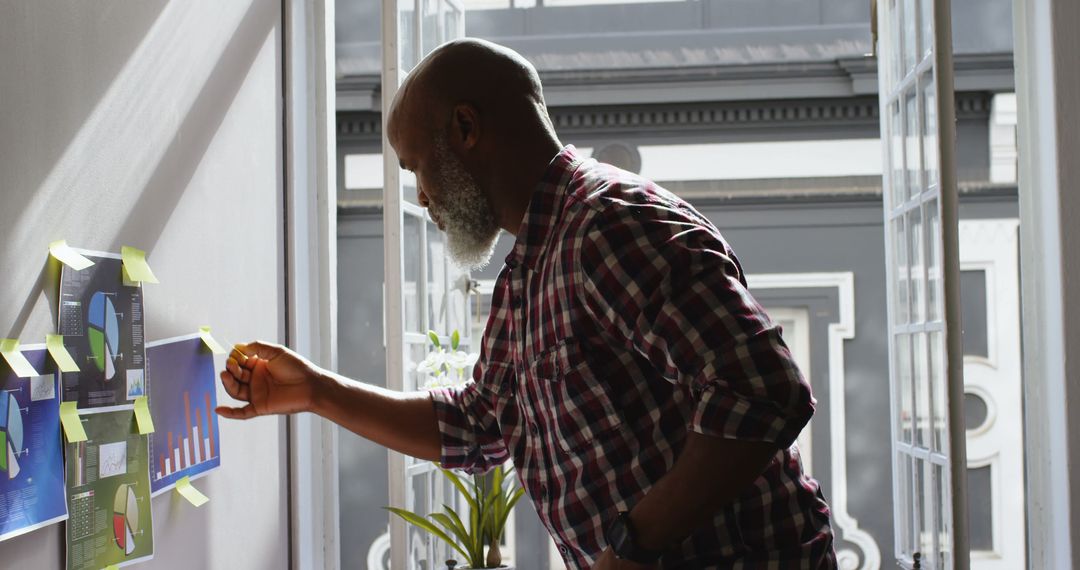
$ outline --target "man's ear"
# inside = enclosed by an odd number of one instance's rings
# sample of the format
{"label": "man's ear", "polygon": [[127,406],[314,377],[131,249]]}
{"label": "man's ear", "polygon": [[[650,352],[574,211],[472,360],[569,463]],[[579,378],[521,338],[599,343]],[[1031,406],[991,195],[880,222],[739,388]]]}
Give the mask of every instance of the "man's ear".
{"label": "man's ear", "polygon": [[460,103],[453,106],[449,136],[451,147],[461,151],[467,151],[472,149],[478,144],[481,133],[479,115],[475,107],[468,103]]}

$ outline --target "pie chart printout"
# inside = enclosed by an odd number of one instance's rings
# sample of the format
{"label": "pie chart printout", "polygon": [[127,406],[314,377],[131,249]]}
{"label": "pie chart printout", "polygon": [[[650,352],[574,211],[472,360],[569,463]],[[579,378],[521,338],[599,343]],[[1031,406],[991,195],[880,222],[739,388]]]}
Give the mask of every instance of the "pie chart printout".
{"label": "pie chart printout", "polygon": [[79,367],[79,371],[61,372],[60,379],[63,402],[75,401],[79,410],[130,406],[136,398],[146,395],[143,289],[139,283],[124,280],[122,259],[116,254],[78,250],[95,264],[80,271],[65,265],[61,266],[57,327],[58,334],[62,335],[64,346]]}
{"label": "pie chart printout", "polygon": [[[0,359],[0,541],[21,535],[67,518],[65,483],[59,415],[59,389],[55,368],[44,345],[22,345],[21,351],[28,361],[41,376],[19,377]],[[6,559],[0,562],[0,568],[17,567],[15,563]]]}
{"label": "pie chart printout", "polygon": [[8,391],[2,391],[0,397],[0,443],[3,443],[3,452],[0,458],[0,469],[6,471],[9,480],[17,477],[20,471],[18,458],[23,449],[24,437],[24,426],[22,414],[17,400]]}
{"label": "pie chart printout", "polygon": [[113,524],[114,538],[118,547],[124,552],[125,556],[132,554],[135,548],[134,536],[139,531],[139,520],[137,500],[134,492],[128,484],[118,486],[114,502]]}
{"label": "pie chart printout", "polygon": [[92,295],[87,317],[88,333],[92,357],[99,371],[104,372],[105,381],[111,380],[116,374],[116,356],[120,350],[119,320],[113,303],[109,296],[102,292],[97,292]]}

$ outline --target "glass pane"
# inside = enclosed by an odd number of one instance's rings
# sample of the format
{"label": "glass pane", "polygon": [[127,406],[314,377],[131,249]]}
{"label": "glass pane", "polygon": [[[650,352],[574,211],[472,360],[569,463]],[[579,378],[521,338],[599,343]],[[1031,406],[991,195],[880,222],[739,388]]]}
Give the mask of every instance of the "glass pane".
{"label": "glass pane", "polygon": [[900,216],[890,222],[893,228],[893,264],[892,269],[894,276],[895,301],[894,308],[894,324],[901,325],[908,323],[910,319],[909,298],[909,288],[910,274],[908,260],[908,244],[904,216]]}
{"label": "glass pane", "polygon": [[901,20],[900,5],[897,0],[890,0],[889,4],[890,6],[888,18],[890,29],[890,41],[885,50],[890,56],[892,72],[892,81],[889,86],[889,90],[895,89],[897,85],[901,82],[904,76],[904,72],[901,30]]}
{"label": "glass pane", "polygon": [[462,344],[471,350],[472,334],[472,325],[469,313],[470,299],[467,292],[470,274],[453,262],[446,263],[449,287],[447,305],[447,324],[448,330],[459,330]]}
{"label": "glass pane", "polygon": [[404,390],[408,391],[433,387],[435,378],[433,374],[428,372],[422,372],[418,370],[419,364],[426,358],[430,351],[428,343],[408,343],[406,346],[407,362],[406,367],[408,374],[406,374]]}
{"label": "glass pane", "polygon": [[948,453],[948,421],[947,390],[944,355],[944,335],[940,332],[930,332],[929,337],[929,359],[928,368],[930,376],[930,381],[933,412],[933,421],[934,439],[932,448],[936,451],[943,453]]}
{"label": "glass pane", "polygon": [[901,16],[903,20],[903,30],[902,47],[904,55],[904,66],[905,72],[913,68],[918,62],[917,53],[916,38],[917,16],[915,4],[915,0],[904,0],[903,12]]}
{"label": "glass pane", "polygon": [[899,423],[897,433],[901,442],[913,443],[913,433],[912,424],[914,417],[913,412],[911,344],[911,336],[906,334],[896,334],[894,338],[894,363],[897,382],[896,388],[898,392],[897,397],[900,407],[897,419]]}
{"label": "glass pane", "polygon": [[952,549],[951,528],[951,502],[945,498],[951,497],[951,490],[949,486],[949,471],[946,467],[936,465],[935,468],[938,474],[936,478],[938,485],[940,501],[940,523],[938,527],[938,543],[940,567],[944,570],[952,570],[951,553]]}
{"label": "glass pane", "polygon": [[922,503],[924,507],[921,512],[922,518],[921,526],[922,530],[920,549],[926,562],[923,568],[937,568],[937,556],[935,519],[939,508],[938,491],[939,487],[934,478],[934,471],[935,465],[928,461],[921,463],[921,471],[923,475],[923,491],[924,495]]}
{"label": "glass pane", "polygon": [[[433,568],[428,562],[430,554],[429,549],[430,535],[414,525],[407,525],[409,550],[408,559],[409,568],[416,570],[429,570]],[[426,472],[411,476],[409,484],[409,497],[411,505],[407,509],[422,516],[426,515],[430,512],[429,491],[429,482],[432,472]]]}
{"label": "glass pane", "polygon": [[912,349],[914,364],[915,416],[917,444],[923,447],[930,448],[932,444],[931,419],[931,380],[928,368],[928,356],[927,334],[922,332],[913,334],[913,345]]}
{"label": "glass pane", "polygon": [[427,244],[428,314],[428,327],[443,337],[451,334],[447,322],[448,307],[446,305],[446,291],[448,286],[446,272],[446,255],[443,234],[433,222],[427,221]]}
{"label": "glass pane", "polygon": [[926,290],[928,311],[927,322],[939,322],[943,320],[943,288],[941,255],[940,251],[942,242],[940,221],[939,202],[936,197],[924,203],[925,227],[925,245],[927,284]]}
{"label": "glass pane", "polygon": [[992,467],[988,465],[981,467],[967,469],[969,506],[970,536],[970,542],[972,550],[990,551],[994,550],[993,533],[993,508]]}
{"label": "glass pane", "polygon": [[406,170],[400,170],[400,179],[402,187],[402,193],[404,201],[411,203],[415,205],[419,205],[418,195],[418,186],[415,174]]}
{"label": "glass pane", "polygon": [[917,99],[915,90],[911,90],[905,93],[905,107],[904,152],[906,180],[908,187],[907,197],[917,197],[922,191],[922,164],[920,146],[919,112],[917,106]]}
{"label": "glass pane", "polygon": [[932,72],[926,72],[920,80],[922,86],[921,90],[923,114],[923,129],[924,187],[928,189],[938,187],[938,157],[937,134],[937,118],[936,95]]}
{"label": "glass pane", "polygon": [[902,558],[910,558],[915,549],[912,548],[910,514],[912,512],[911,477],[911,459],[907,454],[897,453],[894,459],[899,468],[896,472],[899,479],[896,483],[898,494],[897,517],[893,517],[896,522],[896,531],[900,554]]}
{"label": "glass pane", "polygon": [[418,62],[416,51],[416,32],[415,5],[413,1],[398,1],[399,11],[399,33],[398,42],[400,71],[402,79]]}
{"label": "glass pane", "polygon": [[910,304],[911,310],[910,323],[921,323],[925,321],[925,270],[923,257],[924,253],[921,209],[917,206],[906,214],[909,243],[908,256],[910,271],[909,275],[910,283]]}
{"label": "glass pane", "polygon": [[914,549],[923,556],[930,550],[927,546],[927,530],[925,526],[924,513],[928,507],[927,494],[927,486],[925,466],[923,461],[913,458],[912,463],[914,510],[912,514],[914,527],[913,536],[915,540]]}
{"label": "glass pane", "polygon": [[920,0],[920,18],[921,24],[920,39],[922,58],[931,53],[933,44],[933,31],[932,27],[933,19],[934,0]]}
{"label": "glass pane", "polygon": [[458,38],[464,36],[464,29],[463,25],[464,19],[464,14],[461,8],[452,2],[446,2],[444,9],[445,9],[444,16],[445,21],[444,26],[445,37],[446,41]]}
{"label": "glass pane", "polygon": [[439,28],[440,20],[438,0],[421,0],[424,7],[422,26],[422,54],[425,55],[429,53],[441,43],[441,36]]}
{"label": "glass pane", "polygon": [[422,220],[413,215],[405,214],[403,218],[403,248],[404,256],[403,263],[404,269],[402,294],[404,319],[404,331],[409,332],[424,333],[421,309],[422,290],[421,275],[422,261],[421,256],[414,253],[420,251],[422,247]]}
{"label": "glass pane", "polygon": [[892,103],[890,107],[889,118],[890,147],[889,152],[890,176],[889,180],[891,196],[890,202],[894,208],[903,203],[907,199],[906,184],[904,179],[903,146],[903,126],[901,109],[898,103]]}

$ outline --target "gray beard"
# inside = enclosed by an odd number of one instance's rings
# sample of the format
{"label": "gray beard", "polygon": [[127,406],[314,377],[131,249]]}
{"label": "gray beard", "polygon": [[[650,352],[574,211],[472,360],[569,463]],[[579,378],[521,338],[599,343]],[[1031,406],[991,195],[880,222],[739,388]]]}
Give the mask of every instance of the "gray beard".
{"label": "gray beard", "polygon": [[480,270],[490,262],[500,230],[487,198],[480,189],[474,178],[465,170],[463,165],[450,151],[444,134],[440,133],[435,138],[435,154],[438,167],[437,180],[441,187],[439,204],[432,203],[429,208],[442,222],[447,238],[447,251],[452,261],[461,267],[470,270]]}

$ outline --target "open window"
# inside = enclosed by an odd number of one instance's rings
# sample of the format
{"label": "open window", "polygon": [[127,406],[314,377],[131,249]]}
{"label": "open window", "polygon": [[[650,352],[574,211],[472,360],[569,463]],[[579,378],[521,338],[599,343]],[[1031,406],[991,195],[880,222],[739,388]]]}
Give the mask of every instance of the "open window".
{"label": "open window", "polygon": [[965,431],[963,420],[963,357],[959,311],[958,200],[953,147],[955,143],[950,10],[949,0],[882,0],[878,6],[878,72],[882,145],[884,155],[883,190],[893,448],[894,525],[896,558],[903,568],[968,568]]}
{"label": "open window", "polygon": [[[465,351],[472,342],[468,306],[468,275],[448,260],[443,236],[418,203],[415,177],[400,168],[392,147],[383,140],[384,176],[383,211],[385,278],[385,324],[387,385],[390,389],[407,391],[419,389],[424,381],[414,367],[428,354],[430,342],[426,331],[433,330],[447,342],[452,331],[459,330]],[[464,8],[457,0],[384,0],[383,5],[383,32],[382,107],[384,124],[399,84],[422,57],[443,42],[464,36]],[[440,475],[435,464],[391,452],[389,464],[390,504],[423,514],[453,503],[454,490],[448,480]],[[431,568],[452,557],[447,545],[395,518],[391,522],[391,567],[404,569]]]}

